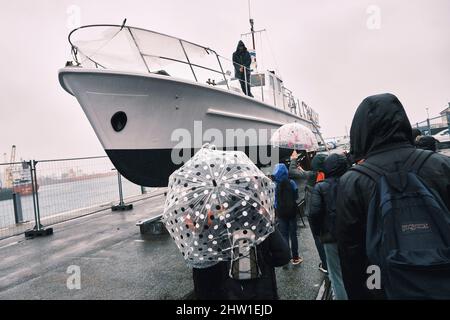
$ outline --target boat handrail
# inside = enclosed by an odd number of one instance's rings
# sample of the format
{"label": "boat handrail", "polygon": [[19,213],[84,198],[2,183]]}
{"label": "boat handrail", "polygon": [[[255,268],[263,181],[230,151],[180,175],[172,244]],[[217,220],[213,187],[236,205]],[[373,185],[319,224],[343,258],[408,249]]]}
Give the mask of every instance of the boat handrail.
{"label": "boat handrail", "polygon": [[[196,82],[205,82],[210,85],[226,85],[227,90],[234,90],[230,83],[235,80],[244,81],[246,90],[256,84],[251,79],[259,75],[259,83],[262,91],[254,97],[263,102],[268,102],[297,115],[302,118],[318,123],[318,116],[316,112],[305,104],[294,97],[291,90],[280,84],[281,80],[270,71],[260,72],[257,68],[254,70],[243,65],[236,63],[229,59],[220,55],[213,49],[179,38],[158,32],[132,26],[109,24],[94,24],[81,26],[73,30],[69,34],[68,39],[72,49],[72,53],[74,60],[77,65],[81,65],[80,59],[80,55],[85,58],[83,62],[88,61],[98,68],[108,69],[117,68],[114,64],[112,67],[100,59],[96,57],[101,51],[104,48],[124,30],[128,31],[129,37],[126,38],[128,44],[133,43],[140,57],[141,62],[139,67],[137,67],[140,72],[156,73],[163,72],[163,74],[169,75],[166,70],[157,70],[153,71],[153,66],[148,66],[153,60],[162,61],[168,61],[188,66],[193,77]],[[104,43],[92,53],[86,52],[82,46],[89,42],[81,41],[78,45],[73,38],[76,32],[88,28],[108,28],[105,31],[114,31],[108,38],[100,39]],[[180,52],[172,57],[165,55],[148,52],[141,46],[151,44],[149,38],[147,43],[139,43],[144,40],[138,38],[153,35],[169,39],[180,48],[173,47]],[[277,92],[275,83],[273,83],[271,97],[265,97],[264,86],[261,84],[267,80],[264,78],[264,73],[273,74],[281,87],[281,91]],[[215,62],[213,67],[200,64],[195,61],[196,58],[191,51],[200,49],[201,55],[213,55]],[[223,79],[216,83],[215,79],[211,76],[200,79],[201,74],[200,70],[205,70],[216,74],[220,74]],[[234,72],[235,66],[244,68],[244,79],[238,79],[232,76]],[[118,59],[115,55],[121,54],[113,50],[104,57],[122,61],[127,59]],[[108,29],[110,28],[118,28],[117,31]],[[251,75],[250,79],[247,79],[247,74]],[[153,64],[163,65],[157,62]],[[99,41],[98,38],[92,41]]]}

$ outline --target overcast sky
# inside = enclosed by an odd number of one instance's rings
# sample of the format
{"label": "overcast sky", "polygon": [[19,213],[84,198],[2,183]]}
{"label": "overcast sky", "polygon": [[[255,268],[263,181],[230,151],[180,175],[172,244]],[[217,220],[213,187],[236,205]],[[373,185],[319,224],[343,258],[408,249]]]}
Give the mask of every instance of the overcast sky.
{"label": "overcast sky", "polygon": [[[324,136],[343,135],[350,126],[354,111],[364,97],[375,93],[391,92],[397,95],[404,105],[412,122],[425,120],[427,106],[431,115],[437,115],[450,100],[450,1],[446,0],[276,0],[252,0],[252,10],[257,29],[267,28],[278,68],[287,87],[319,113]],[[104,153],[101,146],[76,99],[65,92],[58,83],[57,72],[71,58],[67,37],[74,20],[74,10],[80,9],[81,24],[107,23],[120,24],[124,18],[128,19],[127,24],[166,33],[211,47],[227,58],[231,55],[241,34],[249,30],[247,0],[130,0],[124,1],[62,0],[16,0],[1,2],[0,37],[0,154],[2,162],[4,151],[9,153],[12,143],[17,145],[19,157],[42,159],[62,157],[100,155]]]}

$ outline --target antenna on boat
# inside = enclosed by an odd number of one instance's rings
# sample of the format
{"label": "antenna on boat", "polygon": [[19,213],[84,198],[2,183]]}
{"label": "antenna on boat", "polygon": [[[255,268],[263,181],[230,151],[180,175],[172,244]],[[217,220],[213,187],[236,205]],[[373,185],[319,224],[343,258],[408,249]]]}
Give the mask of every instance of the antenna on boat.
{"label": "antenna on boat", "polygon": [[252,39],[252,50],[250,53],[252,57],[252,63],[253,67],[250,69],[257,69],[256,55],[256,51],[255,34],[257,33],[261,34],[262,32],[266,31],[265,29],[259,30],[254,30],[254,20],[251,15],[251,0],[248,0],[248,10],[250,26],[250,32],[248,33],[241,34],[241,37],[251,35]]}
{"label": "antenna on boat", "polygon": [[257,33],[261,33],[267,30],[263,29],[259,30],[254,30],[254,20],[251,16],[251,13],[250,0],[248,0],[249,17],[250,27],[250,32],[241,34],[241,37],[251,35],[252,37],[253,50],[255,51],[256,47],[255,42],[255,34]]}
{"label": "antenna on boat", "polygon": [[251,17],[251,0],[248,0],[249,17],[250,27],[251,27],[250,30],[252,37],[253,50],[255,50],[255,40],[254,21]]}

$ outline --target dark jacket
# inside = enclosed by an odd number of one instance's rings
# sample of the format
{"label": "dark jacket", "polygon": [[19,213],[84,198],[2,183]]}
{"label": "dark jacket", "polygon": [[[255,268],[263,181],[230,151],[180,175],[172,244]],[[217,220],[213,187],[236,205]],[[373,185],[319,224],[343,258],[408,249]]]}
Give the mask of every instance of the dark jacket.
{"label": "dark jacket", "polygon": [[[243,76],[243,72],[240,72],[240,69],[241,65],[246,67],[247,75],[247,77],[250,73],[251,58],[250,54],[244,44],[243,41],[239,41],[237,47],[236,51],[233,53],[232,58],[235,70],[235,77],[241,79]],[[243,45],[244,49],[240,51],[239,46]]]}
{"label": "dark jacket", "polygon": [[336,229],[335,224],[336,220],[336,191],[338,187],[339,178],[347,171],[348,167],[347,159],[344,155],[332,154],[325,159],[324,168],[326,179],[323,181],[316,184],[312,192],[310,212],[309,219],[310,225],[313,235],[319,237],[322,243],[332,243],[336,242]]}
{"label": "dark jacket", "polygon": [[225,282],[229,268],[229,264],[226,262],[220,262],[208,268],[193,268],[193,274],[194,292],[196,300],[222,300],[226,299],[227,295],[225,290],[222,284]]}
{"label": "dark jacket", "polygon": [[316,183],[317,172],[325,170],[323,168],[324,162],[327,156],[328,155],[322,154],[317,154],[312,160],[311,164],[312,170],[306,172],[307,177],[306,181],[305,192],[305,200],[304,213],[308,218],[310,214],[311,203],[312,191]]}
{"label": "dark jacket", "polygon": [[[411,126],[403,107],[399,100],[393,94],[382,94],[369,97],[363,100],[356,112],[352,123],[350,135],[351,152],[356,161],[363,159],[388,171],[393,171],[404,163],[408,157],[414,150]],[[370,299],[380,293],[382,297],[384,292],[369,291],[366,286],[368,261],[365,249],[366,224],[369,201],[375,192],[376,183],[364,175],[351,170],[341,177],[337,198],[337,214],[336,229],[344,283],[349,299]],[[450,210],[450,158],[436,153],[429,158],[418,173],[428,186],[437,191],[446,205]]]}
{"label": "dark jacket", "polygon": [[261,273],[261,277],[250,280],[236,280],[229,277],[230,262],[221,262],[209,268],[203,269],[193,269],[194,291],[197,299],[202,300],[217,300],[221,299],[234,300],[244,299],[259,300],[271,300],[278,299],[277,285],[276,280],[275,267],[279,267],[287,264],[290,260],[290,251],[288,246],[282,237],[279,231],[275,230],[267,239],[257,246],[257,255],[258,263]]}

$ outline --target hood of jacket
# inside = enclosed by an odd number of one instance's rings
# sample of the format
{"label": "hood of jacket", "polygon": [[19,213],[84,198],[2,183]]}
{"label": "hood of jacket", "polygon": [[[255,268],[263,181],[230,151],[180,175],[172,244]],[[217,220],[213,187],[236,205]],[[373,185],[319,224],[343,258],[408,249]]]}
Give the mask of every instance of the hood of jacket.
{"label": "hood of jacket", "polygon": [[341,154],[330,154],[326,159],[324,163],[324,171],[327,178],[330,177],[339,177],[341,176],[347,171],[348,167],[348,161],[345,155]]}
{"label": "hood of jacket", "polygon": [[323,154],[319,154],[315,155],[311,162],[311,167],[312,171],[324,171],[324,170],[323,166],[326,158],[327,158],[327,155]]}
{"label": "hood of jacket", "polygon": [[281,163],[278,164],[277,163],[273,171],[273,175],[276,182],[278,183],[282,181],[287,178],[288,178],[288,170],[285,164]]}
{"label": "hood of jacket", "polygon": [[243,52],[244,51],[248,50],[247,49],[243,41],[241,39],[238,43],[237,48],[236,46],[236,51],[239,51],[239,47],[242,45],[244,48]]}
{"label": "hood of jacket", "polygon": [[363,159],[370,153],[388,145],[398,143],[413,144],[412,133],[412,129],[409,120],[401,103],[395,95],[388,93],[370,96],[364,99],[357,109],[352,122],[350,133],[350,152],[356,161]]}

